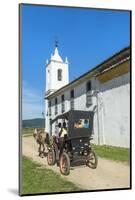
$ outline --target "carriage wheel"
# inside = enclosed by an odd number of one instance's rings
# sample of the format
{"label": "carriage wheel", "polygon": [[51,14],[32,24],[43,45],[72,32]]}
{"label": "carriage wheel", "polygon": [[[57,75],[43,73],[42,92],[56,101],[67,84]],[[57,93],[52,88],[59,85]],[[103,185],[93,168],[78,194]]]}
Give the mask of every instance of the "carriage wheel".
{"label": "carriage wheel", "polygon": [[47,158],[48,165],[54,165],[56,160],[55,157],[55,153],[53,149],[52,149],[48,151]]}
{"label": "carriage wheel", "polygon": [[96,169],[97,167],[98,161],[97,156],[95,152],[91,150],[88,156],[86,163],[87,166],[93,169]]}
{"label": "carriage wheel", "polygon": [[70,173],[70,161],[69,157],[67,153],[63,152],[60,157],[60,172],[64,175],[69,175]]}

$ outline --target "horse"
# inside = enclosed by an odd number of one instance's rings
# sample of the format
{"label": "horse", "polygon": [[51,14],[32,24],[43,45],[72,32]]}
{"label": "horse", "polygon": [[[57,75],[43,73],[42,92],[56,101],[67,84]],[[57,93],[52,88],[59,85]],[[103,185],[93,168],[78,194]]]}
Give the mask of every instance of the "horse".
{"label": "horse", "polygon": [[40,129],[35,129],[33,135],[33,136],[38,144],[39,144],[38,153],[39,151],[39,156],[42,156],[42,158],[44,154],[45,156],[45,144],[49,144],[49,134],[46,132]]}

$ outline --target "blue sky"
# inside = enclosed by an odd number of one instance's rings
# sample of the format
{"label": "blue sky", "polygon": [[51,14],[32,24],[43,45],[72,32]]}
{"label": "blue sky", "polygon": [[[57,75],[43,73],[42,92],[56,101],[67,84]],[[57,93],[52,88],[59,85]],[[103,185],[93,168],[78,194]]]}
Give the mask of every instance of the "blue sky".
{"label": "blue sky", "polygon": [[42,117],[41,113],[44,111],[44,102],[45,80],[45,65],[46,59],[49,59],[54,50],[55,37],[57,37],[59,41],[59,49],[60,55],[64,58],[67,56],[70,63],[69,68],[70,81],[76,78],[92,68],[109,57],[113,54],[130,44],[130,14],[126,11],[117,11],[105,10],[72,8],[52,7],[43,6],[23,5],[22,8],[22,80],[23,96],[22,94],[23,118],[26,119]]}

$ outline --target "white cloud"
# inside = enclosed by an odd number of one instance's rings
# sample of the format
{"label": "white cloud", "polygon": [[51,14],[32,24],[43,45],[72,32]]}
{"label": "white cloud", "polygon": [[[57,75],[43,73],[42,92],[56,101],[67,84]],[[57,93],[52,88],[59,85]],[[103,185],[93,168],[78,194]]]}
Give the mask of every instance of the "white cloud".
{"label": "white cloud", "polygon": [[44,106],[43,91],[39,91],[31,87],[27,84],[28,83],[24,81],[23,83],[22,90],[22,118],[24,119],[41,118],[42,116],[42,112],[44,112]]}

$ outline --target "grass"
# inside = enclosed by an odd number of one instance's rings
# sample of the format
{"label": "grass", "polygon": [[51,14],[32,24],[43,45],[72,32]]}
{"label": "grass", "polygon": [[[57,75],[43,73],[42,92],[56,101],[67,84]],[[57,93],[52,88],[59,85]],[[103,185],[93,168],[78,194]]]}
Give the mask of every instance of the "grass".
{"label": "grass", "polygon": [[58,174],[49,169],[47,169],[41,165],[36,163],[24,156],[23,159],[23,181],[22,186],[23,189],[22,194],[31,194],[46,193],[61,192],[78,191],[80,190],[77,186],[72,183],[68,181],[67,181]]}
{"label": "grass", "polygon": [[34,128],[23,128],[22,131],[23,136],[26,135],[24,136],[28,135],[32,135],[34,132]]}
{"label": "grass", "polygon": [[[22,132],[23,137],[25,137],[32,136],[34,132],[34,128],[24,128],[23,127]],[[40,130],[43,130],[41,127]]]}
{"label": "grass", "polygon": [[97,145],[93,144],[92,146],[95,151],[99,157],[101,157],[116,161],[120,161],[129,163],[130,161],[130,149],[121,147],[117,147],[104,145]]}

